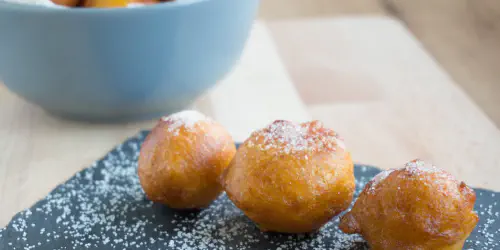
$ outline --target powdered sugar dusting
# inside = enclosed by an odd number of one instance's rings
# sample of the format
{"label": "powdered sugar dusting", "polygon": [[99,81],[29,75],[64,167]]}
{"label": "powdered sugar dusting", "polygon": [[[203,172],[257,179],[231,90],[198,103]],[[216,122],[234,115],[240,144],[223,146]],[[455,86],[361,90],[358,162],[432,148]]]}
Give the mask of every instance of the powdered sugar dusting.
{"label": "powdered sugar dusting", "polygon": [[468,248],[464,247],[464,249],[482,249],[480,250],[500,249],[500,202],[498,199],[493,199],[494,202],[484,202],[492,198],[484,196],[495,196],[495,193],[485,193],[478,191],[475,192],[478,194],[475,209],[480,218],[479,224],[476,227],[472,236],[467,239],[465,244]]}
{"label": "powdered sugar dusting", "polygon": [[[338,220],[332,220],[315,234],[297,235],[263,233],[237,208],[230,201],[224,193],[209,207],[199,212],[179,212],[147,200],[140,185],[136,172],[140,145],[145,135],[143,134],[118,147],[103,159],[80,173],[58,188],[33,208],[17,215],[8,227],[10,239],[8,248],[0,248],[9,250],[26,249],[167,249],[195,250],[230,249],[236,250],[255,249],[279,249],[283,250],[308,249],[328,250],[333,249],[368,249],[360,236],[343,234],[337,227]],[[363,179],[359,184],[366,183]]]}
{"label": "powdered sugar dusting", "polygon": [[[411,161],[406,164],[404,170],[412,176],[421,180],[435,176],[439,179],[446,179],[452,181],[458,182],[452,175],[440,168],[439,168],[432,164],[426,162],[420,159],[416,159]],[[444,185],[448,185],[445,183],[440,181]]]}
{"label": "powdered sugar dusting", "polygon": [[[58,187],[44,199],[31,208],[20,213],[13,219],[5,230],[0,229],[0,249],[12,250],[31,249],[51,250],[74,249],[152,249],[210,250],[214,249],[241,250],[249,249],[270,250],[300,250],[304,249],[331,250],[363,250],[369,248],[359,235],[347,235],[338,230],[338,218],[333,219],[318,232],[313,234],[296,235],[263,233],[229,201],[226,195],[222,195],[209,207],[199,212],[182,212],[173,210],[147,200],[140,186],[136,171],[140,145],[145,137],[143,133],[119,146],[105,157]],[[500,228],[499,212],[500,206],[495,202],[490,202],[495,193],[478,190],[477,210],[481,218],[480,223],[466,243],[465,249],[485,250],[499,248]],[[368,181],[379,172],[376,168],[364,166],[355,166],[356,182],[355,198]]]}
{"label": "powdered sugar dusting", "polygon": [[333,130],[323,127],[323,123],[316,121],[300,124],[287,121],[277,120],[265,128],[254,132],[247,143],[248,146],[257,146],[262,150],[278,150],[278,152],[288,154],[300,152],[334,151],[339,148],[344,150],[345,146],[341,138]]}
{"label": "powdered sugar dusting", "polygon": [[373,192],[376,188],[378,184],[387,178],[395,169],[387,169],[389,170],[385,170],[376,175],[372,180],[369,185],[370,185],[369,192]]}
{"label": "powdered sugar dusting", "polygon": [[54,3],[50,0],[0,0],[0,4],[2,1],[10,3],[26,5],[26,4],[30,5],[34,5],[52,8],[67,8],[64,6],[58,5]]}
{"label": "powdered sugar dusting", "polygon": [[185,110],[168,116],[162,117],[162,121],[167,122],[168,124],[168,128],[169,132],[174,132],[172,133],[178,134],[179,128],[183,127],[188,130],[192,130],[197,123],[201,121],[211,122],[212,119],[197,111],[193,110]]}
{"label": "powdered sugar dusting", "polygon": [[444,171],[431,164],[427,163],[420,159],[416,159],[409,162],[405,165],[405,170],[413,174],[430,173],[440,173],[444,172]]}
{"label": "powdered sugar dusting", "polygon": [[[434,183],[441,188],[449,184],[443,180],[455,181],[458,185],[458,181],[451,175],[445,171],[435,166],[424,161],[419,159],[415,159],[405,164],[404,168],[398,169],[392,169],[386,170],[382,172],[375,176],[370,185],[368,192],[372,193],[376,190],[377,186],[389,176],[392,172],[397,171],[403,172],[408,174],[398,174],[398,178],[403,178],[407,179],[409,178],[416,179],[420,180],[422,185],[429,185],[427,180],[434,180],[433,184]],[[452,192],[446,191],[456,195],[460,194],[457,192]]]}
{"label": "powdered sugar dusting", "polygon": [[149,6],[147,5],[142,3],[132,2],[133,3],[129,3],[128,2],[127,7],[131,8],[135,8],[140,7]]}

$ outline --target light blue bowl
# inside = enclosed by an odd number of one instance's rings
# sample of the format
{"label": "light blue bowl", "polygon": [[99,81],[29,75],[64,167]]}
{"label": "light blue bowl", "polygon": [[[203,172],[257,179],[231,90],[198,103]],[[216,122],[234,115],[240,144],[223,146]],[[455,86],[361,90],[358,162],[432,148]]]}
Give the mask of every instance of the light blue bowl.
{"label": "light blue bowl", "polygon": [[95,9],[62,9],[4,3],[0,2],[0,78],[10,90],[29,101],[58,116],[82,120],[102,120],[113,121],[149,118],[177,111],[185,107],[229,72],[240,56],[248,36],[259,5],[259,0],[183,0],[137,8]]}

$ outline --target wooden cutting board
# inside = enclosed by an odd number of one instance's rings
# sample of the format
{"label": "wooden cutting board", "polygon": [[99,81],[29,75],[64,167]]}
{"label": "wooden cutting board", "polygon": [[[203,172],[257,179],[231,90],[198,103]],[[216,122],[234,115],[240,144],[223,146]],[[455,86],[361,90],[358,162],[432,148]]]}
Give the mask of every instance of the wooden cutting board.
{"label": "wooden cutting board", "polygon": [[311,115],[337,130],[344,138],[356,161],[375,165],[383,168],[398,167],[404,162],[417,157],[431,161],[438,166],[447,170],[470,185],[500,190],[500,183],[492,176],[500,176],[500,130],[450,77],[399,20],[379,17],[344,17],[335,18],[277,21],[269,22],[269,26],[288,71]]}
{"label": "wooden cutting board", "polygon": [[[495,182],[495,177],[500,175],[500,131],[450,79],[406,29],[399,22],[386,18],[340,18],[342,19],[293,20],[264,23],[257,22],[244,54],[234,72],[200,99],[194,107],[224,123],[237,141],[244,140],[251,131],[277,119],[301,121],[315,118],[338,130],[345,138],[357,162],[376,165],[383,168],[396,167],[415,157],[428,158],[474,186],[500,190],[500,184]],[[21,100],[0,85],[0,212],[0,226],[5,225],[16,212],[28,207],[79,170],[89,165],[126,138],[152,126],[154,121],[137,123],[106,125],[76,123],[51,117],[38,108]]]}
{"label": "wooden cutting board", "polygon": [[[76,123],[49,116],[39,108],[25,102],[0,85],[0,202],[0,227],[4,226],[16,212],[28,207],[37,200],[43,197],[57,185],[102,156],[114,146],[142,129],[150,129],[156,121],[138,123],[105,125]],[[236,141],[242,141],[253,129],[261,127],[277,119],[286,119],[298,121],[310,120],[310,116],[300,99],[283,66],[267,28],[263,23],[257,22],[253,30],[247,47],[235,70],[227,78],[198,100],[194,106],[203,112],[212,116],[228,128]]]}

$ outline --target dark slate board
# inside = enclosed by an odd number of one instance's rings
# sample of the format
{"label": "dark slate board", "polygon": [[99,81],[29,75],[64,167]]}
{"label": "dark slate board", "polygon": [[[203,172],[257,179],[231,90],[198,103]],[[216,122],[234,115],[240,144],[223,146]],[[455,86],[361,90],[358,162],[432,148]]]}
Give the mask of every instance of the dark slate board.
{"label": "dark slate board", "polygon": [[[338,218],[332,220],[316,234],[293,235],[270,233],[262,233],[223,194],[209,208],[201,211],[179,212],[158,204],[154,204],[146,199],[136,176],[137,159],[140,145],[147,132],[143,132],[116,148],[103,158],[88,168],[80,172],[65,183],[59,186],[46,197],[29,209],[17,214],[5,229],[0,229],[0,249],[44,249],[48,250],[71,249],[230,249],[238,250],[249,249],[346,249],[355,250],[368,249],[361,237],[354,235],[345,235],[337,229]],[[500,200],[497,204],[500,194],[481,189],[476,189],[477,195],[476,209],[480,215],[480,223],[466,243],[465,249],[500,249]],[[381,170],[372,167],[357,165],[355,171],[357,182],[357,195],[364,185]]]}

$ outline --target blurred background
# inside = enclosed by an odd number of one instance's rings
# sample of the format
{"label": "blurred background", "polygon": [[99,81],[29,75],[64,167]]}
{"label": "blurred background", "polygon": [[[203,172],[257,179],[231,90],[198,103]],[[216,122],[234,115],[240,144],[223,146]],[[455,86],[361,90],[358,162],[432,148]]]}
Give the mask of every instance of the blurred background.
{"label": "blurred background", "polygon": [[453,79],[496,124],[500,126],[500,72],[498,68],[500,64],[500,1],[494,0],[445,0],[425,1],[403,0],[353,0],[349,1],[335,0],[267,0],[262,2],[260,17],[267,20],[277,20],[303,18],[301,19],[352,16],[388,16],[401,20],[411,32],[448,73]]}
{"label": "blurred background", "polygon": [[[193,107],[214,118],[227,127],[237,141],[244,141],[250,132],[276,119],[301,120],[319,119],[343,136],[355,162],[373,165],[382,168],[398,167],[415,158],[425,159],[448,171],[471,186],[500,190],[500,184],[496,178],[500,171],[500,0],[262,0],[258,16],[242,57],[233,71],[215,86],[198,98]],[[31,205],[59,184],[104,155],[113,147],[141,130],[151,128],[158,120],[104,124],[69,121],[48,114],[38,107],[25,101],[2,85],[0,77],[0,226],[5,225],[16,212]],[[143,82],[137,82],[137,87],[125,93],[132,95],[141,91]],[[179,73],[198,76],[195,68]],[[180,32],[187,37],[193,32]]]}

